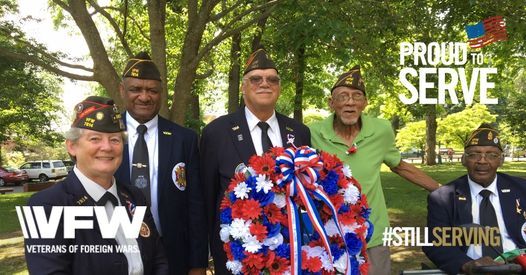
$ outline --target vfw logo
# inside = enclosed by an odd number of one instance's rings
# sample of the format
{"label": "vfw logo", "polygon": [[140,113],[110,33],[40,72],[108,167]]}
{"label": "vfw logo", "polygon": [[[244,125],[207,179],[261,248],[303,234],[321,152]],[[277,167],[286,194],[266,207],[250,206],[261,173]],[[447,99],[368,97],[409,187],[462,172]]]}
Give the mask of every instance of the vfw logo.
{"label": "vfw logo", "polygon": [[146,206],[137,206],[131,221],[124,206],[116,206],[110,219],[108,216],[104,206],[53,206],[48,219],[43,206],[16,206],[16,210],[20,225],[25,239],[52,239],[57,237],[56,234],[62,218],[65,239],[74,239],[76,230],[94,229],[94,222],[93,217],[95,217],[101,232],[102,237],[106,239],[114,239],[120,226],[126,238],[137,238],[139,234],[146,211]]}

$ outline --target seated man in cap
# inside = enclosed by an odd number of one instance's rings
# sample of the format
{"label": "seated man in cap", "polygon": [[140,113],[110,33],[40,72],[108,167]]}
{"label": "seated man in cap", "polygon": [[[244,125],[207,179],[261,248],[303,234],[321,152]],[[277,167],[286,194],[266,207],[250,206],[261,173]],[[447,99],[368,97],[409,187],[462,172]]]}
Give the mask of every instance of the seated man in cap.
{"label": "seated man in cap", "polygon": [[246,108],[240,108],[237,112],[217,118],[203,129],[201,141],[201,162],[202,180],[206,187],[206,196],[209,227],[210,246],[215,266],[215,274],[221,275],[233,273],[226,268],[227,259],[220,236],[220,227],[219,208],[225,192],[234,174],[247,167],[249,158],[253,155],[261,155],[272,147],[292,146],[286,142],[290,139],[294,140],[294,146],[310,145],[310,133],[306,126],[275,111],[276,103],[280,94],[280,80],[276,66],[263,49],[260,49],[251,54],[247,61],[241,86]]}
{"label": "seated man in cap", "polygon": [[353,175],[362,186],[362,192],[366,194],[368,203],[372,210],[370,219],[374,226],[373,236],[369,242],[367,252],[371,264],[368,274],[390,274],[390,256],[389,247],[382,246],[382,234],[385,228],[389,226],[389,222],[385,200],[380,179],[380,169],[383,162],[394,172],[411,182],[431,191],[439,187],[438,183],[411,164],[402,161],[400,153],[395,146],[395,137],[389,121],[371,117],[362,113],[367,105],[367,98],[364,84],[359,66],[355,66],[350,71],[340,75],[331,90],[331,96],[329,100],[329,106],[334,113],[324,120],[309,125],[312,135],[312,143],[313,147],[336,155],[352,169]]}
{"label": "seated man in cap", "polygon": [[[49,217],[54,206],[104,206],[110,220],[117,206],[124,207],[131,218],[135,214],[136,206],[146,206],[147,202],[142,193],[136,188],[117,181],[112,176],[121,163],[124,144],[124,126],[117,108],[111,99],[95,96],[91,96],[75,106],[76,117],[66,135],[66,146],[68,152],[76,162],[74,169],[68,175],[65,180],[32,196],[29,201],[29,206],[43,206]],[[26,258],[28,269],[31,274],[143,274],[168,274],[168,267],[161,243],[149,210],[147,209],[137,238],[127,238],[121,228],[113,239],[104,238],[95,218],[93,219],[94,229],[75,229],[75,239],[69,239],[64,236],[65,228],[73,226],[66,221],[61,222],[54,238],[26,238],[26,246],[41,245],[46,248],[63,247],[59,250],[45,253],[26,250]],[[78,249],[75,254],[69,249],[86,245],[99,246],[112,246],[114,250],[101,253],[89,253]],[[124,246],[130,249],[122,253],[116,251],[115,245]]]}
{"label": "seated man in cap", "polygon": [[195,132],[168,120],[159,115],[162,102],[161,76],[157,66],[144,51],[129,59],[123,73],[120,93],[125,104],[126,111],[123,117],[128,135],[128,144],[125,148],[122,163],[115,175],[117,179],[138,187],[144,194],[151,207],[152,214],[164,247],[171,274],[177,275],[192,274],[205,274],[208,263],[208,241],[207,237],[205,205],[201,187],[199,172],[198,137]]}
{"label": "seated man in cap", "polygon": [[[483,265],[496,265],[493,259],[503,252],[526,247],[525,235],[521,228],[526,227],[526,214],[521,203],[526,205],[526,180],[497,172],[498,168],[503,164],[504,158],[498,132],[489,126],[484,124],[471,134],[465,145],[462,163],[466,168],[468,174],[457,179],[431,193],[428,198],[428,212],[427,225],[430,231],[436,228],[437,232],[443,228],[458,227],[468,229],[498,228],[497,235],[481,245],[452,245],[452,238],[442,238],[441,245],[424,247],[423,250],[430,260],[440,268],[450,274],[456,274],[462,272],[470,273],[472,267]],[[461,236],[460,240],[467,242],[468,236]],[[438,241],[433,233],[432,241]]]}

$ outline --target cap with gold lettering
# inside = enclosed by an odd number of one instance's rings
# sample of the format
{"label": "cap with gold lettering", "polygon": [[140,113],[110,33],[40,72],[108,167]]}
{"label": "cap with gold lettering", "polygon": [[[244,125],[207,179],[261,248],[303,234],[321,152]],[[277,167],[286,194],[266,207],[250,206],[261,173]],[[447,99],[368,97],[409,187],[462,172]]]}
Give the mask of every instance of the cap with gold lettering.
{"label": "cap with gold lettering", "polygon": [[498,148],[502,151],[500,140],[499,133],[496,129],[492,128],[491,125],[483,123],[479,128],[472,132],[467,141],[464,148],[471,146],[494,146]]}
{"label": "cap with gold lettering", "polygon": [[130,77],[142,79],[148,79],[161,81],[160,73],[157,67],[150,57],[146,52],[139,52],[137,55],[129,59],[122,76],[123,78]]}
{"label": "cap with gold lettering", "polygon": [[262,47],[251,54],[246,62],[245,66],[244,75],[245,75],[249,72],[256,69],[275,69],[277,72],[277,69],[274,62],[270,58],[267,53]]}
{"label": "cap with gold lettering", "polygon": [[121,114],[111,98],[96,96],[90,96],[75,106],[76,115],[71,127],[88,129],[100,132],[112,133],[124,131],[125,129]]}
{"label": "cap with gold lettering", "polygon": [[333,92],[335,88],[343,86],[348,87],[362,91],[365,95],[365,89],[364,82],[361,76],[360,67],[358,64],[351,69],[347,72],[340,75],[331,90],[331,94]]}

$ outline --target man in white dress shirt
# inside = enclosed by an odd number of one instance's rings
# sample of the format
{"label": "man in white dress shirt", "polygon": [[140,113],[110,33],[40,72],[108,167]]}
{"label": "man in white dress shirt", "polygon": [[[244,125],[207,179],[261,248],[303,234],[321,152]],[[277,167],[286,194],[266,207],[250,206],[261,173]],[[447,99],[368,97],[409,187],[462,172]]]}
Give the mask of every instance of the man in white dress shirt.
{"label": "man in white dress shirt", "polygon": [[[461,272],[470,273],[473,267],[484,265],[498,265],[493,259],[505,252],[526,247],[525,239],[526,217],[524,206],[526,206],[526,183],[524,179],[497,172],[498,168],[503,164],[504,158],[499,133],[489,125],[483,124],[471,134],[466,143],[461,163],[467,168],[468,175],[461,177],[431,193],[428,198],[428,226],[430,231],[437,227],[443,228],[458,227],[474,231],[488,227],[496,232],[498,227],[498,234],[490,235],[489,241],[481,245],[457,246],[451,246],[454,237],[442,239],[443,245],[423,247],[424,252],[439,268],[451,274],[456,274]],[[461,240],[465,241],[471,238],[462,235]],[[433,242],[438,240],[432,236]]]}

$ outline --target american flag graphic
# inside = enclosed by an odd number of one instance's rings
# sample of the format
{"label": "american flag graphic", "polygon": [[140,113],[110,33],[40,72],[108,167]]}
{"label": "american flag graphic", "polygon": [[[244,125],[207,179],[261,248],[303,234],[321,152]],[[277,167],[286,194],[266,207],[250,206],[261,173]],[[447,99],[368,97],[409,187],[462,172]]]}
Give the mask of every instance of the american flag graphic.
{"label": "american flag graphic", "polygon": [[486,19],[474,25],[469,25],[465,27],[466,32],[468,37],[468,43],[470,47],[474,49],[481,48],[495,42],[499,41],[503,41],[507,40],[507,35],[506,26],[504,20],[502,16],[494,16]]}

